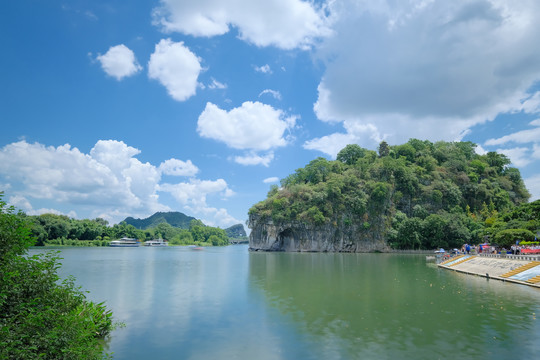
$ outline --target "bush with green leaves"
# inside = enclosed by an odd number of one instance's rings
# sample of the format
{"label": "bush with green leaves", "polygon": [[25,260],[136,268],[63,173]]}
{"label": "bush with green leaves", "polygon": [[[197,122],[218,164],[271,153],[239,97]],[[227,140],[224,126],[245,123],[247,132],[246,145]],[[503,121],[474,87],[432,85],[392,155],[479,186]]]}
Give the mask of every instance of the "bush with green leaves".
{"label": "bush with green leaves", "polygon": [[512,245],[522,241],[534,241],[534,234],[530,231],[526,229],[507,229],[499,232],[495,235],[494,240],[499,246],[509,247]]}
{"label": "bush with green leaves", "polygon": [[30,235],[31,230],[23,214],[16,214],[13,207],[7,207],[0,192],[0,359],[101,359],[107,356],[103,354],[103,338],[108,335],[114,326],[111,312],[101,303],[97,304],[87,300],[82,290],[76,286],[72,277],[61,280],[56,272],[60,266],[58,252],[51,252],[30,256],[26,249],[35,242]]}

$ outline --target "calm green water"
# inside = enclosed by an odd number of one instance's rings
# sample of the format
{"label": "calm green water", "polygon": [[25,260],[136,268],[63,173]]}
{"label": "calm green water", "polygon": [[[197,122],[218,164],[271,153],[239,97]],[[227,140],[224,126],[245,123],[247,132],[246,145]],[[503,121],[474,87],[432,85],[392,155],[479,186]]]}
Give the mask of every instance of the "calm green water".
{"label": "calm green water", "polygon": [[437,359],[534,359],[540,355],[540,291],[534,288],[451,272],[426,263],[424,255],[265,253],[249,253],[245,245],[193,251],[185,247],[151,248],[66,248],[61,250],[64,257],[61,276],[74,275],[93,301],[106,301],[117,319],[126,323],[126,327],[116,330],[111,337],[108,347],[116,359]]}

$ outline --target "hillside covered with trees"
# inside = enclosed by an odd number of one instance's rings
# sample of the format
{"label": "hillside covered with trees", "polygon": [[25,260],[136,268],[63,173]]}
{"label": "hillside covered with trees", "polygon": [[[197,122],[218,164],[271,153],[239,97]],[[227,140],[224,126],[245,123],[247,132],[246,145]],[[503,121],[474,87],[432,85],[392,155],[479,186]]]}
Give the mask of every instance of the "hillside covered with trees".
{"label": "hillside covered with trees", "polygon": [[161,223],[167,223],[172,226],[184,229],[188,229],[192,220],[196,220],[196,218],[186,215],[180,212],[158,212],[145,219],[136,219],[132,217],[129,217],[124,220],[125,223],[129,225],[133,225],[135,228],[145,230],[156,226]]}
{"label": "hillside covered with trees", "polygon": [[[110,226],[106,220],[100,218],[79,220],[56,214],[44,214],[36,216],[26,216],[31,228],[32,234],[35,238],[37,246],[50,245],[58,245],[107,246],[110,240],[126,237],[139,239],[143,241],[159,238],[166,239],[171,245],[212,245],[217,246],[230,244],[226,230],[205,225],[202,221],[178,212],[170,213],[157,213],[146,219],[136,219],[139,224],[147,224],[143,229],[138,229],[134,225],[123,222]],[[168,221],[182,225],[182,227],[171,225]],[[185,224],[184,219],[190,219],[189,223]]]}
{"label": "hillside covered with trees", "polygon": [[[494,227],[496,216],[513,210],[516,206],[526,203],[530,197],[517,168],[509,167],[510,161],[505,155],[494,152],[480,155],[475,152],[476,145],[470,142],[433,142],[411,139],[406,144],[390,146],[384,141],[379,146],[378,153],[355,145],[348,145],[339,152],[334,162],[320,157],[281,180],[281,187],[272,186],[266,199],[254,205],[250,210],[250,226],[253,230],[264,223],[288,229],[289,234],[300,226],[336,228],[342,239],[349,227],[363,233],[363,238],[367,238],[375,232],[393,248],[406,249],[425,249],[458,247],[465,243],[475,243],[496,239],[498,227]],[[347,235],[349,240],[354,241],[354,235]]]}

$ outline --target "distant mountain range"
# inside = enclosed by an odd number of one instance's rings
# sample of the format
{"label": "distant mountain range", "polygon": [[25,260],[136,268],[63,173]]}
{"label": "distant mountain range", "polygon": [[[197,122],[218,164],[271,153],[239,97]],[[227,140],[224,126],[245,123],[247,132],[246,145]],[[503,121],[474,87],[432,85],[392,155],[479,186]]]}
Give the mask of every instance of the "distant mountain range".
{"label": "distant mountain range", "polygon": [[[156,226],[161,223],[167,223],[172,226],[184,229],[189,229],[190,223],[193,220],[198,220],[195,218],[184,214],[180,212],[158,212],[145,219],[136,219],[132,217],[127,217],[124,222],[133,226],[138,229],[145,230]],[[234,238],[247,237],[243,224],[237,224],[225,229],[228,237]]]}

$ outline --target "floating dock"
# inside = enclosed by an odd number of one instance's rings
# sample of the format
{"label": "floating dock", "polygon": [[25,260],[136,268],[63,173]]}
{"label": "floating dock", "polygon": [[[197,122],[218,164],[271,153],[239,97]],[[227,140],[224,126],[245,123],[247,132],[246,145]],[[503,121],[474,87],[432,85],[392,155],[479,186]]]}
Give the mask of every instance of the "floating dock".
{"label": "floating dock", "polygon": [[449,259],[438,264],[439,267],[464,273],[482,276],[487,278],[513,282],[534,287],[540,288],[540,257],[528,257],[520,258],[514,255],[512,258],[470,255],[461,255]]}

